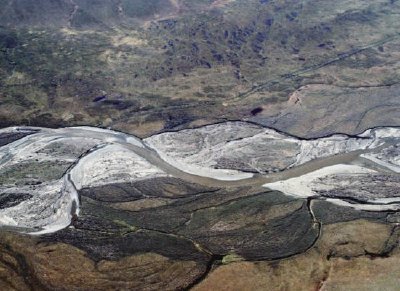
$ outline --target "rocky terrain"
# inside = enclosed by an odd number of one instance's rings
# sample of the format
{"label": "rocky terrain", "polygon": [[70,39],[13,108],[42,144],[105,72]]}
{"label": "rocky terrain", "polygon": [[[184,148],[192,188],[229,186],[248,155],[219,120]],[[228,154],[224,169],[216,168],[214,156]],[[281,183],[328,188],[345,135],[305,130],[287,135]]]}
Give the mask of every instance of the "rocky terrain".
{"label": "rocky terrain", "polygon": [[336,1],[292,0],[0,0],[0,290],[387,290],[397,290],[399,285],[400,195],[400,34],[400,2],[396,0]]}
{"label": "rocky terrain", "polygon": [[[249,279],[257,281],[255,289],[263,289],[264,284],[276,284],[277,290],[296,283],[282,279],[272,271],[306,273],[304,287],[340,284],[328,270],[342,263],[341,258],[384,257],[397,252],[400,193],[397,157],[393,149],[398,147],[400,140],[399,128],[382,128],[369,130],[358,136],[335,135],[318,139],[304,140],[245,122],[229,122],[152,136],[144,140],[119,132],[88,127],[76,127],[55,129],[24,127],[2,129],[4,146],[0,147],[1,199],[0,218],[2,255],[1,264],[2,283],[5,289],[34,290],[148,289],[159,290],[217,288],[230,289],[231,280],[245,284]],[[262,158],[249,175],[243,161],[257,161],[258,156]],[[229,277],[236,273],[235,268],[244,269],[243,279]],[[295,266],[311,263],[308,271]],[[285,165],[270,172],[271,165]],[[358,236],[360,229],[366,229],[366,233]],[[380,235],[370,239],[369,232]],[[76,273],[74,267],[79,267],[82,272]],[[174,281],[167,279],[173,273]],[[263,275],[262,281],[254,279]]]}
{"label": "rocky terrain", "polygon": [[398,125],[399,41],[399,2],[394,0],[364,1],[335,1],[251,0],[247,1],[139,0],[122,1],[66,0],[2,0],[1,6],[0,30],[0,123],[3,127],[16,125],[61,126],[87,125],[108,127],[145,137],[164,130],[197,126],[218,121],[246,119],[298,136],[307,137],[318,137],[336,133],[356,134],[375,126]]}

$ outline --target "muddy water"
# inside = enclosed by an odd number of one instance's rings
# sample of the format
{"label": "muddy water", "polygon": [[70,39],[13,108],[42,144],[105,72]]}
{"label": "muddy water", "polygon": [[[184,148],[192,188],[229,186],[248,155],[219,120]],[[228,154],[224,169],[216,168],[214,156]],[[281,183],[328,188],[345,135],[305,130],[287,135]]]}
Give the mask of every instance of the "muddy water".
{"label": "muddy water", "polygon": [[69,208],[64,210],[70,214],[69,218],[65,217],[61,224],[59,222],[47,225],[43,233],[48,232],[53,232],[63,228],[70,223],[72,216],[79,212],[79,203],[77,191],[73,180],[68,173],[76,167],[79,167],[80,162],[83,157],[89,161],[97,157],[91,153],[108,145],[119,145],[146,159],[149,163],[159,168],[167,174],[190,182],[212,187],[219,187],[224,188],[246,186],[260,187],[265,184],[298,177],[320,169],[338,164],[356,164],[368,167],[381,172],[391,172],[387,168],[367,159],[361,158],[360,155],[372,152],[377,152],[399,141],[395,139],[387,139],[386,143],[375,149],[363,150],[357,150],[350,152],[313,160],[281,172],[265,175],[258,174],[250,178],[239,180],[219,180],[207,177],[199,176],[185,172],[177,168],[163,160],[154,149],[148,147],[139,139],[123,133],[95,128],[71,128],[51,129],[41,128],[39,133],[27,136],[19,140],[0,148],[0,169],[7,167],[10,163],[14,163],[16,156],[18,161],[35,158],[35,152],[52,142],[62,139],[75,138],[91,138],[96,140],[94,147],[83,155],[73,163],[64,176],[66,186],[71,191],[65,191],[63,195],[71,195]]}
{"label": "muddy water", "polygon": [[359,156],[362,154],[377,151],[392,144],[386,143],[378,148],[366,150],[358,150],[350,152],[313,160],[281,172],[274,173],[266,175],[255,174],[252,178],[248,178],[240,180],[226,181],[194,175],[180,170],[166,162],[152,149],[141,143],[140,139],[135,139],[138,143],[132,144],[126,140],[132,136],[123,133],[92,128],[94,129],[77,128],[71,128],[51,129],[41,128],[41,132],[24,138],[18,142],[14,143],[15,147],[11,149],[11,145],[1,148],[4,154],[0,161],[0,167],[8,162],[14,154],[28,146],[32,146],[37,141],[44,138],[54,136],[54,139],[65,138],[75,138],[77,137],[98,139],[106,144],[109,143],[121,145],[146,159],[150,163],[158,167],[166,173],[187,181],[213,187],[261,186],[264,184],[296,177],[312,172],[325,167],[340,164],[355,164],[364,165],[379,171],[388,171],[387,169]]}
{"label": "muddy water", "polygon": [[67,128],[59,130],[67,137],[91,137],[105,140],[112,139],[114,143],[119,144],[139,155],[168,174],[190,182],[212,187],[227,187],[250,186],[261,186],[264,184],[301,176],[325,167],[340,164],[355,164],[364,165],[375,169],[375,170],[387,172],[387,169],[363,158],[359,157],[362,154],[378,151],[385,147],[389,146],[393,143],[387,143],[375,149],[359,150],[327,157],[316,159],[290,169],[284,171],[266,175],[255,174],[254,177],[240,180],[228,181],[219,180],[195,175],[180,170],[166,162],[152,149],[143,144],[143,148],[127,142],[126,139],[129,135],[117,132],[97,132],[87,131],[83,129],[75,128],[72,130]]}

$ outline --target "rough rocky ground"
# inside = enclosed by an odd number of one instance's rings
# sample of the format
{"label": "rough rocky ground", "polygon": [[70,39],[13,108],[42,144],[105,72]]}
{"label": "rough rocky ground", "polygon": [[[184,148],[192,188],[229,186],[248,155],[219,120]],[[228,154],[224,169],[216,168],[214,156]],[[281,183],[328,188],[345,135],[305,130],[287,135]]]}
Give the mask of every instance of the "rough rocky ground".
{"label": "rough rocky ground", "polygon": [[157,132],[226,120],[248,119],[301,137],[314,137],[337,133],[355,134],[375,126],[398,125],[399,57],[399,2],[390,0],[368,1],[354,1],[342,0],[333,2],[309,0],[194,1],[190,0],[165,1],[151,0],[120,1],[66,0],[58,1],[4,0],[0,2],[2,14],[0,21],[0,124],[4,126],[22,125],[61,126],[82,124],[109,127],[142,136],[149,136]]}
{"label": "rough rocky ground", "polygon": [[[300,138],[310,139],[339,134],[359,135],[368,128],[400,126],[399,23],[400,2],[395,0],[361,1],[269,0],[175,0],[71,0],[0,0],[0,127],[23,125],[53,127],[84,125],[107,127],[143,137],[227,121],[252,121],[242,133],[230,127],[229,132],[244,140],[263,131],[263,125]],[[48,223],[57,212],[43,204],[40,214],[34,207],[19,218],[28,223],[35,214],[43,220],[26,228],[4,227],[0,230],[0,290],[397,290],[399,285],[399,216],[395,202],[378,200],[398,197],[399,146],[395,144],[381,151],[365,153],[355,164],[380,172],[345,177],[341,173],[327,177],[323,189],[313,186],[311,197],[288,195],[261,186],[266,183],[254,176],[256,183],[211,181],[174,170],[178,177],[164,173],[171,167],[158,168],[132,154],[128,160],[119,158],[123,153],[107,156],[107,151],[99,151],[99,160],[108,166],[99,169],[99,163],[92,163],[85,182],[78,187],[79,207],[69,204],[59,231],[38,235],[24,234]],[[84,143],[57,141],[29,148],[34,157],[24,155],[0,169],[0,212],[24,205],[51,183],[56,183],[90,150],[102,143],[95,139]],[[244,176],[284,170],[297,159],[299,144],[266,138],[254,149],[251,139],[242,150],[246,159],[237,159],[238,148],[229,148],[218,162],[219,167],[243,172]],[[19,131],[0,131],[0,147],[8,146],[38,132],[23,129]],[[205,138],[200,133],[195,137],[183,136],[181,143],[192,141],[193,148],[176,147],[178,153],[194,154]],[[51,192],[49,204],[61,198],[59,188]],[[209,154],[190,158],[210,166],[203,157],[216,158]],[[263,157],[250,165],[246,161],[261,151]],[[127,138],[110,134],[107,143]],[[10,155],[0,155],[0,164],[9,161]],[[138,140],[130,140],[139,148]]]}

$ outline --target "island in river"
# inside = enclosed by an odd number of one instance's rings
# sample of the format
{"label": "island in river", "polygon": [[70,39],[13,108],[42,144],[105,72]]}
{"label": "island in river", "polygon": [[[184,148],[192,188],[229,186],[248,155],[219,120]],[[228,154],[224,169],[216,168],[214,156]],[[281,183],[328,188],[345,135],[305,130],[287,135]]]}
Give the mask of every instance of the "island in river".
{"label": "island in river", "polygon": [[[335,134],[318,138],[304,139],[248,122],[225,122],[195,128],[162,133],[143,139],[124,133],[93,127],[74,127],[54,129],[31,127],[14,127],[1,129],[0,166],[1,194],[0,225],[4,232],[3,245],[13,245],[10,256],[22,255],[35,281],[21,282],[25,287],[57,286],[61,284],[71,289],[78,288],[77,281],[92,276],[88,288],[126,288],[207,289],[216,277],[229,278],[242,267],[254,276],[275,267],[283,273],[297,267],[288,261],[306,260],[316,264],[313,276],[307,277],[307,284],[320,284],[329,268],[346,265],[346,260],[361,255],[380,258],[396,252],[400,203],[400,162],[399,158],[400,128],[384,127],[369,129],[358,135]],[[61,264],[66,255],[82,264],[80,273],[59,274],[60,267],[67,270],[76,263]],[[22,275],[18,269],[9,269],[17,281]],[[260,280],[258,288],[280,277]],[[172,271],[175,279],[170,282],[164,279]],[[302,273],[308,270],[296,269]]]}

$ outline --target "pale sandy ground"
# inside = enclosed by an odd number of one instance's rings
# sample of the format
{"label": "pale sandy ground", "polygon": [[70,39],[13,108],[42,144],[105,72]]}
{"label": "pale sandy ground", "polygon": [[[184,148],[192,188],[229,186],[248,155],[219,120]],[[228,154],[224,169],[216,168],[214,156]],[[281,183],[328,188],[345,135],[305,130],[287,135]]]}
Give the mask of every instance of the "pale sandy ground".
{"label": "pale sandy ground", "polygon": [[[399,159],[396,150],[384,151],[390,147],[396,149],[400,135],[400,128],[382,128],[369,130],[359,136],[363,139],[339,135],[313,140],[301,140],[282,134],[270,129],[266,129],[244,123],[227,123],[203,128],[203,147],[198,152],[195,144],[192,149],[190,144],[180,144],[172,140],[175,134],[169,134],[168,145],[159,135],[143,141],[138,138],[126,134],[105,129],[86,127],[79,127],[55,129],[35,128],[9,128],[0,130],[0,134],[20,130],[27,131],[36,130],[40,131],[0,148],[0,170],[28,161],[39,165],[44,161],[71,163],[71,166],[60,180],[46,181],[41,185],[36,187],[9,185],[1,185],[1,193],[31,193],[33,197],[11,207],[0,210],[0,225],[30,228],[38,228],[37,234],[53,232],[68,226],[73,216],[71,209],[76,207],[79,214],[79,203],[77,190],[86,187],[100,186],[112,183],[121,183],[169,175],[167,171],[160,170],[158,163],[164,161],[175,168],[198,177],[209,177],[216,180],[233,181],[252,178],[253,174],[230,169],[214,169],[213,153],[214,148],[219,153],[230,153],[236,149],[240,155],[241,144],[251,145],[260,141],[281,140],[285,142],[299,145],[299,150],[294,158],[295,162],[289,167],[295,167],[313,159],[329,156],[340,157],[340,154],[365,149],[362,156],[394,173],[400,173]],[[315,191],[316,186],[329,188],[336,185],[318,185],[318,180],[332,174],[349,175],[371,173],[377,173],[364,165],[338,164],[320,168],[312,172],[292,178],[265,184],[264,187],[280,191],[288,195],[305,198],[319,195]],[[399,202],[396,198],[381,198],[362,205],[349,203],[343,200],[331,198],[327,200],[340,205],[366,210],[398,210],[400,204],[388,204]],[[67,153],[57,154],[43,150],[55,144],[60,142],[67,148],[77,146],[85,155],[78,160],[78,156],[72,156]],[[146,160],[146,151],[156,151],[162,160],[153,160],[153,164]],[[220,139],[214,141],[214,135]],[[251,129],[249,134],[246,125]],[[278,154],[275,159],[281,159]],[[193,134],[199,133],[194,129]],[[268,139],[261,139],[266,135]]]}

